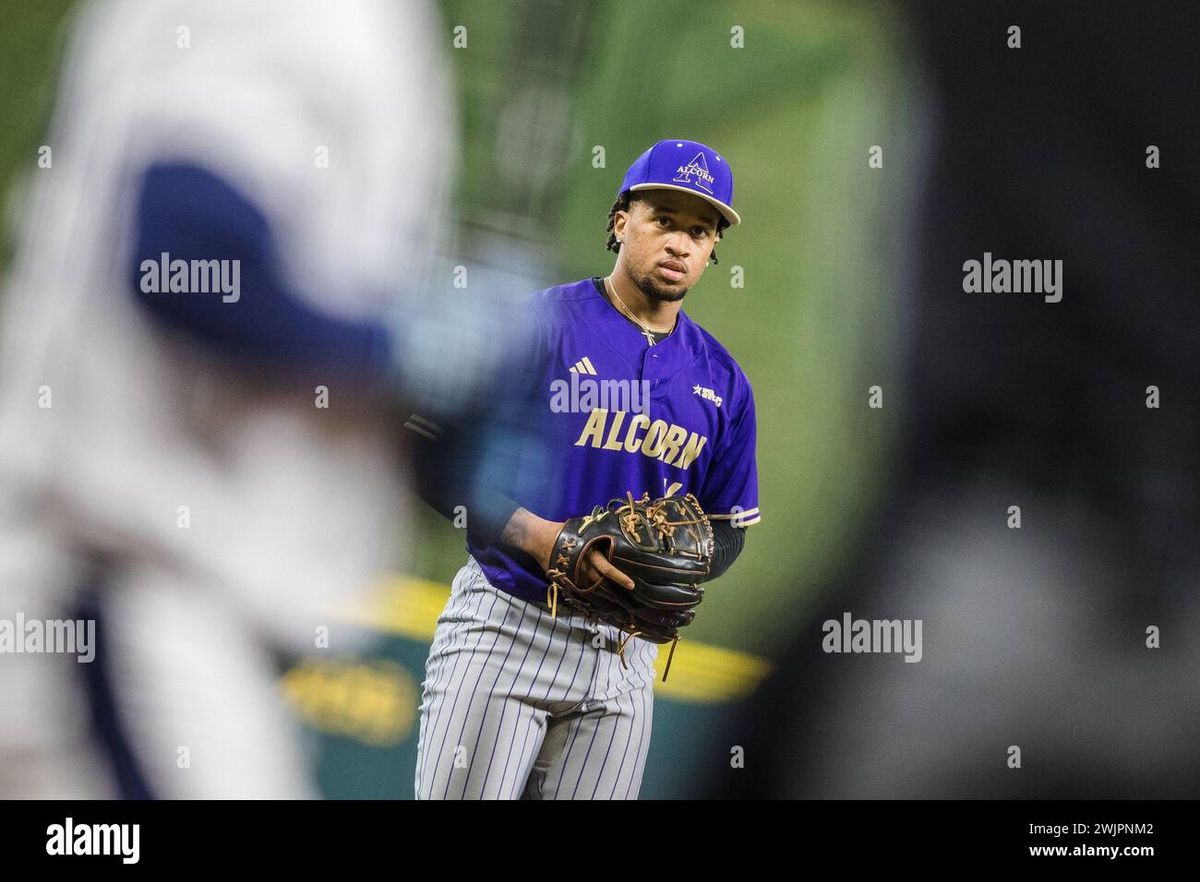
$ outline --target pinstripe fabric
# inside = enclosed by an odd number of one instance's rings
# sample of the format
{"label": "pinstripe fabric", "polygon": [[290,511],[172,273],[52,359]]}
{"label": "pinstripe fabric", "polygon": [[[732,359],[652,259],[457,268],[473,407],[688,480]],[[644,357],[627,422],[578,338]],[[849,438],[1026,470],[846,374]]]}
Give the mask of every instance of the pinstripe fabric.
{"label": "pinstripe fabric", "polygon": [[611,626],[590,623],[580,616],[551,617],[547,606],[522,600],[490,585],[473,557],[454,579],[451,595],[438,622],[426,668],[421,707],[415,786],[417,799],[636,799],[642,780],[652,724],[655,644],[635,639],[626,647],[627,668],[623,668],[615,650],[621,635]]}

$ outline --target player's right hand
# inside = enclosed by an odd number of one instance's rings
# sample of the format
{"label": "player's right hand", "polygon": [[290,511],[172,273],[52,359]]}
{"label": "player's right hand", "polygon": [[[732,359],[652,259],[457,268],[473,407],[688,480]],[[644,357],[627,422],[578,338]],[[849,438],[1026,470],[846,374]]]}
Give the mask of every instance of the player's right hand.
{"label": "player's right hand", "polygon": [[[538,561],[545,574],[551,569],[551,555],[565,523],[543,519],[523,508],[518,508],[506,526],[501,538],[505,542],[521,549]],[[633,591],[635,584],[632,579],[608,561],[604,554],[597,549],[591,549],[581,563],[581,577],[587,580],[584,584],[593,585],[603,577],[615,584]]]}
{"label": "player's right hand", "polygon": [[581,574],[586,580],[585,584],[593,584],[601,578],[605,578],[611,582],[631,590],[635,589],[635,583],[631,578],[609,562],[603,553],[593,547],[585,557],[580,568]]}
{"label": "player's right hand", "polygon": [[[600,550],[593,548],[581,560],[579,570],[580,584],[584,586],[595,585],[604,578],[631,591],[636,587],[633,580],[610,562]],[[550,558],[559,535],[566,523],[547,521],[545,534],[549,541],[544,551],[537,558],[544,572],[548,572],[551,567]]]}

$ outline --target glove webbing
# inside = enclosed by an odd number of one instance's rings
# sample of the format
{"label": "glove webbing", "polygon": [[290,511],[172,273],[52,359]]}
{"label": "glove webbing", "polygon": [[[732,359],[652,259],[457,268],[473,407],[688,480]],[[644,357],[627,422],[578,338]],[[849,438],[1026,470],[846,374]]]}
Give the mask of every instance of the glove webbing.
{"label": "glove webbing", "polygon": [[[635,629],[629,632],[619,629],[625,635],[618,645],[617,651],[623,668],[628,669],[628,665],[625,659],[624,652],[626,646],[631,639],[640,635],[641,631]],[[557,618],[557,605],[559,588],[557,580],[549,582],[547,596],[547,605],[550,606],[552,618]],[[676,634],[672,640],[663,676],[663,682],[666,682],[673,658],[675,648],[681,638]]]}

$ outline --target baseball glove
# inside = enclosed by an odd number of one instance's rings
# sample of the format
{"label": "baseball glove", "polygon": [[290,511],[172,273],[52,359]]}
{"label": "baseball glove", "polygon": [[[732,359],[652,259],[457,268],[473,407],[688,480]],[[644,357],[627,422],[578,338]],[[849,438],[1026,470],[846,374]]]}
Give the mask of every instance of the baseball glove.
{"label": "baseball glove", "polygon": [[[596,506],[589,515],[568,520],[558,535],[551,557],[547,602],[556,617],[559,600],[593,620],[616,626],[625,636],[617,648],[623,665],[625,645],[635,636],[657,643],[672,643],[664,675],[665,682],[680,629],[691,623],[704,592],[702,583],[708,578],[714,543],[712,526],[694,495],[650,499],[647,493],[638,501],[628,492],[625,499],[612,499],[607,506]],[[599,549],[610,563],[635,582],[631,590],[602,577],[592,584],[584,584],[582,565],[591,549]]]}

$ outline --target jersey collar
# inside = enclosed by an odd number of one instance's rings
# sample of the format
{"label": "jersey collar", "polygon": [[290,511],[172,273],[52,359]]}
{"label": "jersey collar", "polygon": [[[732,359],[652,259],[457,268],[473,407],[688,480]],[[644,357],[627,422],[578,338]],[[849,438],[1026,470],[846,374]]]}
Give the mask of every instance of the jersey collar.
{"label": "jersey collar", "polygon": [[[630,329],[650,348],[640,327],[623,314],[609,301],[604,286],[603,277],[591,277],[590,280],[594,289],[604,304],[606,311],[614,317],[620,325]],[[672,341],[681,340],[692,337],[692,323],[685,310],[681,307],[677,314],[676,323],[671,333],[652,346],[659,347],[670,344],[675,345]],[[688,344],[677,344],[685,345],[689,352],[695,348]]]}

